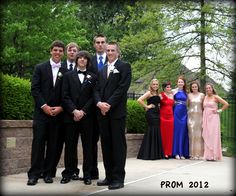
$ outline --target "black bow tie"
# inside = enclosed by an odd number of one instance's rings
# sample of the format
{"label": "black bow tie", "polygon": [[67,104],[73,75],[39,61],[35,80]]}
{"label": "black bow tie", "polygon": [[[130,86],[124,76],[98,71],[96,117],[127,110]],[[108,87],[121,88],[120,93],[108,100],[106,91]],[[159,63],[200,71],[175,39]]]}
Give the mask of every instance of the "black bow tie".
{"label": "black bow tie", "polygon": [[77,71],[79,75],[80,73],[86,75],[87,73],[87,71],[83,71],[79,70]]}

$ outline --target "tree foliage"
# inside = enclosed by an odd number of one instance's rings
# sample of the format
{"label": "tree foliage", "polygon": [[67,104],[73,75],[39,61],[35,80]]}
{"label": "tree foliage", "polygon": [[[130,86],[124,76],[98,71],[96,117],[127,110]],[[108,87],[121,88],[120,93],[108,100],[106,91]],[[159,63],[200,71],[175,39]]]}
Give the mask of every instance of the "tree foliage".
{"label": "tree foliage", "polygon": [[[130,14],[131,16],[127,23],[129,27],[129,31],[127,35],[124,36],[120,43],[121,45],[123,58],[131,62],[133,70],[133,83],[147,74],[149,75],[149,79],[143,79],[140,81],[146,84],[143,86],[147,86],[152,78],[157,78],[161,80],[169,80],[172,78],[173,74],[176,75],[176,67],[179,67],[181,62],[177,60],[178,53],[174,51],[172,47],[168,45],[164,39],[164,28],[161,24],[161,21],[164,16],[160,9],[160,5],[156,3],[150,2],[138,2],[134,7],[130,7]],[[165,73],[165,76],[162,74]]]}
{"label": "tree foliage", "polygon": [[[65,1],[56,0],[48,1],[34,1],[12,0],[7,3],[1,4],[2,19],[1,28],[2,47],[1,54],[1,67],[3,72],[23,77],[29,78],[35,64],[48,59],[49,55],[49,46],[53,40],[60,39],[66,43],[73,41],[77,42],[81,48],[93,53],[94,50],[92,45],[93,37],[98,33],[104,33],[110,41],[116,40],[120,43],[123,59],[131,63],[133,74],[131,90],[136,90],[140,92],[143,89],[133,88],[132,87],[137,86],[144,89],[148,85],[151,78],[157,77],[161,82],[165,80],[171,80],[174,84],[178,74],[184,74],[188,75],[196,72],[195,76],[191,78],[205,80],[207,76],[213,73],[214,78],[221,77],[222,81],[233,76],[231,58],[234,54],[232,48],[233,33],[235,30],[233,23],[235,16],[233,11],[234,7],[230,1],[208,1],[204,0],[188,1],[161,1],[115,0],[93,1],[83,0],[75,1],[71,0]],[[188,71],[183,65],[186,58],[196,58],[199,63]],[[140,85],[139,81],[144,82]]]}
{"label": "tree foliage", "polygon": [[61,40],[67,44],[68,42],[75,41],[82,47],[86,47],[90,44],[86,38],[86,31],[82,26],[77,17],[78,9],[78,4],[70,2],[66,3],[58,2],[54,3],[49,1],[34,1],[26,2],[21,0],[19,1],[11,1],[8,3],[4,3],[1,8],[2,14],[2,23],[1,27],[2,35],[2,46],[1,63],[3,72],[23,77],[30,76],[34,65],[49,58],[49,47],[52,42],[57,39]]}
{"label": "tree foliage", "polygon": [[232,62],[233,50],[232,43],[233,41],[235,28],[233,26],[233,22],[235,17],[234,6],[231,1],[208,1],[204,0],[192,1],[182,1],[179,0],[175,1],[170,1],[162,5],[162,10],[165,15],[165,20],[163,20],[163,25],[165,26],[165,30],[167,34],[166,39],[169,44],[176,47],[176,50],[180,52],[182,59],[187,58],[195,58],[199,63],[191,68],[193,72],[198,72],[195,79],[200,79],[204,85],[205,84],[207,75],[222,80],[232,78]]}
{"label": "tree foliage", "polygon": [[93,51],[93,45],[92,47],[93,37],[97,34],[103,33],[107,37],[109,41],[120,41],[124,35],[128,32],[128,26],[126,22],[130,17],[129,7],[135,5],[136,0],[110,0],[96,1],[87,0],[79,2],[81,8],[78,14],[78,18],[86,29],[87,33],[86,35],[88,40],[90,40],[91,44],[89,50]]}

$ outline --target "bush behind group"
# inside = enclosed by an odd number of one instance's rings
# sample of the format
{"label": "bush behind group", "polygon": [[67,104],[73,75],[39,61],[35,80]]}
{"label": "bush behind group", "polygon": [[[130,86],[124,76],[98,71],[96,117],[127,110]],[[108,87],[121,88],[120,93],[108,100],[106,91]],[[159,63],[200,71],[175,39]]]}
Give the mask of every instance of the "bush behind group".
{"label": "bush behind group", "polygon": [[[2,74],[0,74],[1,86],[0,85],[1,97],[1,111],[0,115],[1,119],[12,120],[31,120],[33,115],[34,102],[30,92],[31,82],[28,80]],[[143,108],[134,100],[128,100],[127,105],[127,123],[126,125],[128,133],[143,133],[146,127],[145,112]]]}

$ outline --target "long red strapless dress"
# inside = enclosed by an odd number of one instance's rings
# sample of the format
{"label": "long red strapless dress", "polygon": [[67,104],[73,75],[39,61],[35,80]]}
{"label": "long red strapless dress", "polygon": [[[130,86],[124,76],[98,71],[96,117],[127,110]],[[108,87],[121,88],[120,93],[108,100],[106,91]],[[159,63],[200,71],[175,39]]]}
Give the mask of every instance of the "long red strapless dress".
{"label": "long red strapless dress", "polygon": [[169,98],[162,92],[161,95],[162,95],[162,99],[160,105],[160,127],[161,131],[162,143],[164,152],[164,156],[165,155],[171,156],[172,154],[173,139],[174,121],[173,110],[174,100]]}

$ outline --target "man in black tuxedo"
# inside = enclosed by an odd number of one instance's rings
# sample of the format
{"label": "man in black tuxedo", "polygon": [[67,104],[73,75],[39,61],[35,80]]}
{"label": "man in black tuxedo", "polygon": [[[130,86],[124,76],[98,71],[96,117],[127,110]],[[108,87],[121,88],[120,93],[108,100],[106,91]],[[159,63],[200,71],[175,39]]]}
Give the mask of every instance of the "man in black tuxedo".
{"label": "man in black tuxedo", "polygon": [[[96,54],[92,57],[91,61],[91,65],[89,68],[89,70],[96,74],[98,76],[99,71],[103,68],[104,64],[107,62],[106,51],[106,38],[103,34],[99,34],[95,36],[93,40],[93,45],[96,51]],[[93,137],[92,152],[93,160],[92,158],[93,165],[91,173],[91,178],[94,179],[99,179],[99,174],[97,157],[98,153],[98,146],[97,144],[99,140],[99,126],[97,116],[97,111],[98,109],[96,105],[94,103],[93,106],[93,122],[94,126],[93,131]]]}
{"label": "man in black tuxedo", "polygon": [[97,186],[107,186],[108,184],[108,189],[118,189],[124,187],[125,167],[127,148],[125,134],[126,109],[127,99],[127,92],[129,88],[131,81],[131,68],[130,64],[121,61],[118,58],[120,54],[120,50],[118,44],[115,42],[111,42],[107,44],[106,50],[108,62],[99,73],[98,81],[94,92],[94,96],[95,102],[100,111],[98,114],[100,128],[101,140],[102,151],[103,155],[103,159],[105,170],[105,179],[97,182]]}
{"label": "man in black tuxedo", "polygon": [[35,105],[33,121],[33,137],[31,157],[31,167],[28,172],[28,180],[27,185],[35,185],[37,182],[42,173],[44,178],[45,183],[52,183],[55,176],[56,170],[55,166],[56,160],[56,154],[58,146],[59,140],[59,133],[62,126],[62,122],[63,116],[61,102],[62,86],[63,76],[66,71],[61,65],[61,59],[64,54],[64,49],[65,47],[63,42],[57,40],[52,43],[50,50],[51,56],[50,60],[44,63],[36,65],[33,75],[31,87],[31,92],[33,97],[35,101]]}
{"label": "man in black tuxedo", "polygon": [[[68,71],[70,71],[74,70],[76,62],[76,57],[80,49],[78,45],[74,42],[70,42],[66,47],[66,54],[67,58],[66,60],[62,62],[61,66]],[[65,129],[62,127],[59,137],[59,143],[57,153],[57,155],[55,167],[57,166],[60,160],[63,148],[63,146],[65,138]],[[71,179],[74,180],[79,180],[79,168],[77,172],[73,174]],[[76,151],[74,156],[75,160],[76,167],[78,164],[77,151]]]}
{"label": "man in black tuxedo", "polygon": [[84,51],[80,51],[76,58],[76,68],[72,71],[66,73],[64,78],[63,85],[63,107],[65,111],[64,121],[65,125],[65,165],[65,169],[62,173],[62,177],[61,183],[64,184],[68,183],[72,177],[73,173],[78,173],[77,162],[75,164],[75,155],[77,151],[77,148],[79,133],[81,134],[82,145],[83,149],[83,175],[84,184],[88,185],[91,184],[92,155],[92,135],[93,125],[91,122],[93,117],[92,115],[93,93],[94,88],[96,84],[97,79],[96,75],[91,72],[87,71],[87,67],[90,63],[90,56],[88,52]]}

